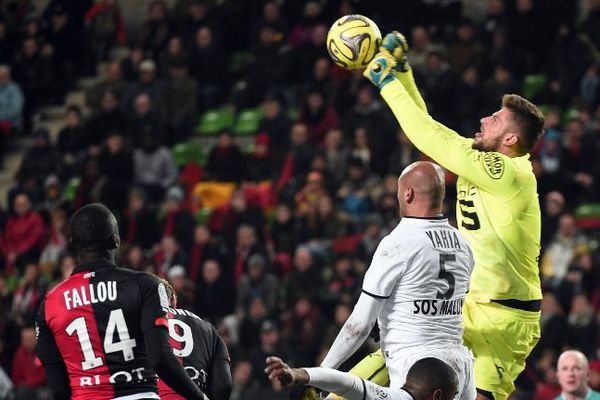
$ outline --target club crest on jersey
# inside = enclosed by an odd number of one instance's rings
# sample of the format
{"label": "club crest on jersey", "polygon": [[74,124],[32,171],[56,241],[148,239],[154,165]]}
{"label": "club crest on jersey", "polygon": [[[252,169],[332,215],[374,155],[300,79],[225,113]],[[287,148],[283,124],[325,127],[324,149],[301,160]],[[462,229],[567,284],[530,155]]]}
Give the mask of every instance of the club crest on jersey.
{"label": "club crest on jersey", "polygon": [[504,161],[502,157],[499,153],[495,152],[485,152],[482,157],[482,163],[485,170],[491,178],[495,179],[499,179],[503,176],[505,166]]}

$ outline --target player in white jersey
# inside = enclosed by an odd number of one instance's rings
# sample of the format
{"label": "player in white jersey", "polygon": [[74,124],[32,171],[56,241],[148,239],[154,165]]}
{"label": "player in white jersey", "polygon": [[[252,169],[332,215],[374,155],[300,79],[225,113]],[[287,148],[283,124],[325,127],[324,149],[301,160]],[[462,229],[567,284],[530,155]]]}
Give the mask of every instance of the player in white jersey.
{"label": "player in white jersey", "polygon": [[444,190],[444,172],[438,165],[428,162],[416,162],[407,167],[400,176],[398,183],[398,197],[402,219],[396,228],[380,242],[363,282],[363,291],[350,317],[344,325],[322,363],[321,367],[336,368],[356,351],[366,338],[377,320],[381,331],[381,345],[384,357],[389,370],[390,388],[400,388],[411,365],[423,357],[436,357],[448,363],[456,372],[459,382],[457,399],[473,400],[476,396],[473,374],[473,356],[463,343],[462,305],[469,287],[469,279],[474,265],[473,256],[469,244],[459,231],[451,226],[441,213]]}
{"label": "player in white jersey", "polygon": [[349,400],[452,400],[457,393],[458,381],[455,371],[447,364],[436,358],[431,357],[423,358],[414,363],[408,371],[406,381],[401,388],[395,389],[382,387],[351,374],[328,368],[291,368],[277,357],[268,357],[265,371],[272,381],[277,380],[284,386],[295,384],[309,384],[320,389],[340,394]]}

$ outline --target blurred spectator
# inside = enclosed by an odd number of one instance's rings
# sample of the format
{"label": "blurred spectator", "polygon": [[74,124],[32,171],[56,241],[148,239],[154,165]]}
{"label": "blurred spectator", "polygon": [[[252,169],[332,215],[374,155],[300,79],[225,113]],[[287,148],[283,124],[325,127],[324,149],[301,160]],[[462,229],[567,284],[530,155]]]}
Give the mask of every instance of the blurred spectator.
{"label": "blurred spectator", "polygon": [[43,388],[46,383],[46,376],[42,367],[36,360],[35,348],[36,346],[36,335],[34,326],[26,326],[21,331],[21,343],[18,348],[15,355],[12,366],[12,380],[15,386],[15,400],[38,399],[38,389]]}
{"label": "blurred spectator", "polygon": [[481,114],[486,115],[491,114],[498,109],[498,99],[502,97],[504,93],[513,93],[517,91],[517,84],[506,65],[502,64],[496,64],[493,70],[491,77],[484,82],[483,87],[483,94],[481,106]]}
{"label": "blurred spectator", "polygon": [[266,97],[261,106],[263,117],[259,124],[258,131],[264,132],[269,136],[271,148],[275,154],[278,163],[282,162],[284,153],[289,147],[289,133],[292,122],[286,113],[281,98],[275,95],[270,95]]}
{"label": "blurred spectator", "polygon": [[58,208],[50,210],[50,224],[48,240],[42,251],[38,262],[43,266],[48,264],[54,270],[58,265],[60,258],[67,249],[68,245],[67,238],[67,214],[63,209]]}
{"label": "blurred spectator", "polygon": [[134,182],[142,188],[147,194],[150,202],[154,203],[163,197],[166,190],[174,184],[177,178],[178,172],[175,162],[171,153],[167,147],[160,145],[159,138],[151,134],[147,134],[141,138],[141,146],[135,150],[133,156],[134,166]]}
{"label": "blurred spectator", "polygon": [[211,232],[206,225],[196,225],[194,229],[194,234],[193,243],[190,252],[187,268],[188,275],[193,282],[198,282],[201,277],[203,264],[210,259],[222,259],[226,250],[217,238],[213,237]]}
{"label": "blurred spectator", "polygon": [[87,130],[82,121],[82,113],[80,107],[73,105],[69,105],[66,111],[66,124],[59,132],[56,146],[61,156],[66,176],[69,177],[76,173],[76,169],[80,161],[87,146],[88,137]]}
{"label": "blurred spectator", "polygon": [[62,185],[60,179],[55,175],[49,175],[44,182],[44,189],[42,201],[38,208],[40,212],[44,213],[46,217],[50,211],[59,208],[65,210],[69,210],[69,205],[64,198]]}
{"label": "blurred spectator", "polygon": [[262,8],[262,15],[255,25],[258,26],[253,27],[252,42],[256,42],[258,39],[258,32],[262,26],[269,26],[274,31],[276,40],[281,42],[285,39],[289,29],[287,20],[282,15],[281,5],[277,2],[272,0],[264,1]]}
{"label": "blurred spectator", "polygon": [[257,348],[260,344],[260,330],[263,323],[268,317],[267,311],[265,306],[264,299],[259,296],[251,297],[248,309],[248,313],[243,315],[241,319],[239,329],[240,347],[247,352],[254,348]]}
{"label": "blurred spectator", "polygon": [[557,297],[551,292],[545,291],[541,306],[541,310],[542,314],[540,322],[542,335],[532,355],[532,359],[537,359],[545,349],[551,349],[557,352],[562,349],[568,327],[566,318],[563,309],[558,301]]}
{"label": "blurred spectator", "polygon": [[301,217],[299,221],[301,234],[300,240],[310,246],[310,249],[320,254],[325,254],[327,249],[332,241],[349,233],[348,218],[340,212],[329,195],[323,195],[316,198],[313,207],[308,210],[307,214]]}
{"label": "blurred spectator", "polygon": [[122,103],[121,105],[122,109],[128,112],[135,111],[135,103],[141,93],[145,94],[149,97],[152,107],[164,103],[164,88],[163,83],[157,77],[157,67],[155,62],[150,59],[146,59],[139,63],[138,72],[139,70],[139,77],[137,81],[131,82],[125,87]]}
{"label": "blurred spectator", "polygon": [[[234,365],[233,370],[233,386],[231,396],[231,400],[250,400],[250,397],[248,397],[247,393],[252,383],[252,378],[253,372],[252,365],[249,361],[245,360],[241,360]],[[262,372],[262,365],[261,370]]]}
{"label": "blurred spectator", "polygon": [[600,67],[598,64],[592,64],[586,69],[585,73],[579,82],[578,92],[583,104],[594,109],[600,104],[600,79],[598,70]]}
{"label": "blurred spectator", "polygon": [[321,145],[327,131],[338,126],[338,119],[337,114],[334,109],[327,105],[324,94],[317,91],[311,91],[306,96],[298,118],[298,122],[306,124],[309,134],[309,141],[314,145]]}
{"label": "blurred spectator", "polygon": [[394,148],[389,158],[388,172],[398,177],[405,167],[411,164],[419,159],[420,153],[408,138],[402,129],[397,129],[397,142],[394,146]]}
{"label": "blurred spectator", "polygon": [[118,4],[116,0],[100,0],[93,5],[88,11],[85,16],[85,21],[89,45],[93,56],[92,62],[95,64],[100,61],[104,61],[108,59],[110,51],[115,44],[124,45],[127,39],[124,22]]}
{"label": "blurred spectator", "polygon": [[572,207],[577,203],[584,201],[593,196],[594,187],[593,163],[583,160],[593,160],[593,154],[595,147],[592,143],[596,139],[586,133],[586,129],[582,120],[578,118],[574,118],[567,123],[564,135],[564,147],[562,150],[561,165],[562,169],[567,176],[566,183],[563,193],[565,194],[567,204]]}
{"label": "blurred spectator", "polygon": [[168,77],[165,84],[164,102],[161,107],[168,134],[168,144],[172,144],[183,141],[188,138],[197,119],[197,98],[198,87],[196,81],[188,76],[187,66],[182,61],[172,60],[168,66]]}
{"label": "blurred spectator", "polygon": [[349,304],[353,303],[358,293],[360,292],[359,279],[353,265],[353,258],[347,254],[341,254],[335,260],[332,268],[327,273],[329,276],[324,279],[323,285],[320,289],[319,294],[319,301],[325,310],[335,310],[336,304],[343,303]]}
{"label": "blurred spectator", "polygon": [[135,81],[139,79],[140,65],[144,60],[144,49],[140,46],[131,46],[127,55],[120,63],[123,77],[127,82],[131,82]]}
{"label": "blurred spectator", "polygon": [[205,169],[209,179],[225,182],[240,182],[245,172],[245,161],[244,156],[233,140],[232,133],[228,130],[224,130],[219,133],[216,146],[210,151],[208,160]]}
{"label": "blurred spectator", "polygon": [[[292,192],[296,191],[299,180],[294,178],[299,178],[307,174],[313,157],[315,152],[314,147],[309,144],[309,137],[307,125],[300,123],[296,123],[291,127],[290,134],[290,138],[291,146],[284,159],[280,176],[277,186],[278,189],[283,189],[288,184],[292,184],[297,186],[290,188]],[[290,196],[287,194],[284,198]]]}
{"label": "blurred spectator", "polygon": [[451,67],[457,75],[462,75],[467,68],[468,67],[478,69],[482,62],[483,52],[483,47],[477,36],[477,33],[472,22],[468,20],[464,20],[458,24],[456,32],[457,41],[448,48],[448,61]]}
{"label": "blurred spectator", "polygon": [[291,309],[284,317],[284,336],[289,346],[295,350],[298,365],[314,365],[323,339],[322,334],[324,327],[323,320],[320,314],[320,309],[316,306],[314,297],[304,296],[300,296],[294,303]]}
{"label": "blurred spectator", "polygon": [[30,324],[34,322],[38,307],[44,297],[47,288],[40,276],[40,269],[38,264],[31,262],[26,264],[19,282],[13,296],[12,311],[12,316],[19,326]]}
{"label": "blurred spectator", "polygon": [[248,64],[245,69],[247,73],[246,77],[248,85],[248,100],[252,106],[255,102],[254,99],[263,99],[268,90],[280,90],[286,87],[284,85],[290,57],[287,53],[287,48],[282,46],[281,42],[277,41],[276,32],[269,26],[264,26],[260,29],[259,36],[259,42],[251,51]]}
{"label": "blurred spectator", "polygon": [[101,104],[101,100],[103,93],[109,91],[115,94],[118,99],[122,97],[126,86],[126,82],[123,78],[122,68],[120,63],[116,61],[112,61],[108,65],[105,71],[103,79],[87,91],[86,92],[86,103],[93,113],[99,111]]}
{"label": "blurred spectator", "polygon": [[1,63],[0,68],[0,135],[5,136],[15,132],[19,132],[23,126],[23,116],[24,96],[18,84],[12,80],[10,66]]}
{"label": "blurred spectator", "polygon": [[350,151],[346,143],[344,143],[343,132],[338,128],[334,128],[327,131],[324,142],[324,149],[327,166],[327,171],[332,179],[333,186],[336,190],[343,180],[347,166],[348,160],[350,155]]}
{"label": "blurred spectator", "polygon": [[260,386],[266,388],[270,388],[271,384],[267,375],[263,371],[266,358],[270,356],[286,356],[294,363],[293,353],[282,343],[280,329],[276,322],[269,320],[265,320],[260,327],[260,345],[250,351],[248,356],[252,365],[252,369],[255,373],[253,375],[253,381]]}
{"label": "blurred spectator", "polygon": [[350,155],[353,159],[357,159],[361,161],[364,165],[370,168],[371,164],[371,161],[375,159],[371,147],[370,136],[367,130],[364,126],[357,126],[353,132],[351,146],[350,151]]}
{"label": "blurred spectator", "polygon": [[[189,211],[185,208],[184,199],[184,193],[182,189],[173,185],[167,190],[164,201],[161,207],[159,220],[160,232],[161,237],[174,236],[179,244],[186,250],[190,248],[193,238],[193,230],[195,225],[193,217]],[[185,265],[185,261],[179,263]]]}
{"label": "blurred spectator", "polygon": [[12,204],[12,208],[14,212],[7,220],[3,230],[0,244],[6,268],[10,271],[15,266],[20,272],[28,262],[36,262],[45,243],[47,229],[43,219],[40,214],[32,210],[32,205],[29,195],[25,193],[20,193],[15,196]]}
{"label": "blurred spectator", "polygon": [[270,180],[275,177],[275,157],[270,147],[270,138],[266,133],[262,132],[255,136],[254,150],[247,160],[246,175],[245,180],[253,182],[261,182]]}
{"label": "blurred spectator", "polygon": [[[490,46],[484,53],[484,58],[482,70],[482,77],[486,78],[492,75],[496,65],[501,64],[506,66],[515,79],[519,80],[529,71],[531,71],[531,56],[508,43],[507,34],[507,29],[500,28],[492,33]],[[502,0],[497,0],[490,3],[502,3]]]}
{"label": "blurred spectator", "polygon": [[322,197],[328,196],[328,194],[324,178],[322,173],[316,171],[312,171],[307,175],[305,183],[295,195],[294,199],[295,201],[295,207],[296,215],[301,218],[309,215],[315,212],[318,200]]}
{"label": "blurred spectator", "polygon": [[430,35],[426,28],[421,25],[417,25],[412,29],[410,42],[411,46],[410,51],[408,54],[408,59],[411,66],[415,71],[418,74],[425,70],[427,57],[430,52],[437,49],[437,46],[432,43]]}
{"label": "blurred spectator", "polygon": [[281,286],[282,293],[281,298],[285,307],[289,308],[301,297],[316,297],[322,281],[320,271],[314,258],[307,246],[299,246],[295,251],[293,259],[293,269],[291,273],[285,277],[283,284]]}
{"label": "blurred spectator", "polygon": [[167,137],[164,125],[159,112],[159,104],[153,103],[151,97],[146,93],[142,92],[135,97],[133,105],[133,112],[128,121],[127,136],[135,147],[143,146],[142,142],[148,137],[152,137],[155,143],[162,144],[166,141]]}
{"label": "blurred spectator", "polygon": [[[177,26],[183,41],[184,47],[188,49],[192,48],[198,29],[211,23],[209,8],[208,4],[204,1],[200,0],[194,0],[187,2],[188,4],[182,23],[178,23]],[[175,15],[177,10],[176,5],[173,9]],[[186,2],[178,2],[182,4]],[[175,19],[178,16],[174,15]]]}
{"label": "blurred spectator", "polygon": [[300,48],[308,44],[311,38],[313,29],[322,19],[322,7],[317,1],[309,1],[304,3],[302,11],[302,15],[297,23],[292,28],[289,38],[289,42],[293,47]]}
{"label": "blurred spectator", "polygon": [[337,193],[337,198],[341,201],[343,210],[348,213],[352,221],[356,226],[361,228],[364,223],[363,219],[370,210],[372,206],[372,202],[376,200],[381,192],[379,188],[380,182],[378,178],[369,172],[363,161],[357,158],[352,158],[349,163],[347,176]]}
{"label": "blurred spectator", "polygon": [[174,65],[187,66],[188,56],[186,51],[183,46],[182,40],[180,36],[172,36],[158,58],[158,70],[160,76],[168,76],[170,67]]}
{"label": "blurred spectator", "polygon": [[126,132],[127,122],[126,114],[119,109],[119,100],[112,91],[107,91],[102,94],[100,104],[100,110],[88,120],[87,124],[88,136],[86,147],[91,146],[95,147],[97,151],[106,138],[107,134],[112,131]]}
{"label": "blurred spectator", "polygon": [[139,41],[147,54],[150,58],[157,59],[161,51],[165,46],[172,31],[172,27],[167,14],[166,4],[160,0],[153,0],[148,6],[148,17],[141,27],[141,31],[139,35]]}
{"label": "blurred spectator", "polygon": [[218,324],[224,317],[234,311],[234,304],[235,300],[234,295],[235,291],[230,276],[223,274],[221,264],[215,259],[208,258],[202,265],[201,274],[197,282],[194,310],[198,315],[214,324]]}
{"label": "blurred spectator", "polygon": [[27,132],[30,128],[30,120],[40,105],[48,104],[53,97],[52,89],[53,85],[52,77],[54,72],[50,56],[45,52],[40,50],[40,46],[35,38],[30,37],[23,40],[21,49],[12,65],[12,69],[15,81],[19,84],[23,92],[25,98],[24,119],[24,127]]}
{"label": "blurred spectator", "polygon": [[562,353],[558,359],[557,368],[557,373],[559,382],[562,389],[562,394],[555,399],[558,400],[563,400],[579,398],[593,400],[600,399],[600,393],[593,390],[588,386],[589,368],[589,364],[585,355],[578,351],[569,350]]}
{"label": "blurred spectator", "polygon": [[154,252],[153,260],[156,265],[158,275],[162,277],[167,277],[170,269],[176,265],[185,265],[186,261],[186,254],[182,249],[176,238],[170,235],[165,235],[161,240]]}
{"label": "blurred spectator", "polygon": [[568,328],[566,331],[565,344],[571,348],[578,349],[587,355],[593,355],[598,342],[597,337],[598,329],[598,325],[594,311],[586,295],[582,294],[578,294],[573,297],[571,305],[571,310],[567,318]]}
{"label": "blurred spectator", "polygon": [[194,295],[194,286],[187,276],[185,269],[182,265],[177,264],[170,267],[167,273],[167,279],[172,286],[176,294],[177,302],[177,308],[193,311]]}
{"label": "blurred spectator", "polygon": [[121,248],[121,257],[120,264],[124,265],[131,269],[137,271],[143,271],[148,261],[145,256],[143,250],[140,246],[136,245],[131,246],[127,245],[123,245]]}
{"label": "blurred spectator", "polygon": [[223,98],[223,86],[226,84],[225,79],[226,68],[215,68],[216,65],[223,66],[225,62],[222,50],[216,41],[212,28],[208,26],[204,26],[199,28],[195,34],[195,39],[194,46],[190,54],[189,65],[190,75],[193,76],[198,84],[198,105],[200,110],[205,110],[217,106]]}
{"label": "blurred spectator", "polygon": [[117,212],[125,208],[127,201],[127,195],[134,176],[134,162],[133,157],[130,151],[126,146],[126,142],[121,132],[113,131],[108,133],[105,146],[98,156],[98,160],[99,168],[103,185],[100,194],[100,198],[101,202],[111,209]]}
{"label": "blurred spectator", "polygon": [[16,175],[16,179],[21,187],[35,189],[42,187],[43,183],[47,176],[54,174],[59,174],[61,170],[60,156],[56,148],[50,143],[48,130],[44,128],[38,128],[33,135],[33,146],[28,149],[24,155]]}
{"label": "blurred spectator", "polygon": [[8,29],[6,21],[2,20],[0,23],[0,64],[11,62],[12,45],[10,42]]}
{"label": "blurred spectator", "polygon": [[[372,213],[366,217],[366,224],[361,242],[360,242],[356,251],[356,257],[364,263],[364,265],[369,265],[372,259],[376,249],[379,243],[388,232],[384,225],[384,219],[377,213]],[[396,216],[392,220],[397,220]]]}
{"label": "blurred spectator", "polygon": [[124,244],[137,245],[144,249],[150,249],[154,243],[158,241],[157,222],[157,216],[153,209],[149,206],[147,196],[144,190],[140,188],[134,187],[129,190],[128,197],[128,204],[120,219],[120,227],[121,239]]}
{"label": "blurred spectator", "polygon": [[[298,83],[306,82],[310,81],[314,66],[317,60],[324,57],[328,57],[326,47],[326,42],[329,26],[322,23],[319,23],[313,26],[308,33],[309,35],[309,39],[307,43],[299,47],[295,47],[293,52],[294,58],[293,68],[291,72]],[[290,42],[292,41],[293,31],[290,35]],[[309,2],[308,4],[317,2]],[[293,47],[295,45],[291,43]]]}
{"label": "blurred spectator", "polygon": [[238,312],[247,313],[250,301],[253,297],[258,296],[264,299],[267,314],[271,315],[276,313],[278,282],[277,278],[268,271],[268,262],[264,255],[257,253],[250,256],[247,261],[247,272],[241,276],[237,286],[237,306]]}
{"label": "blurred spectator", "polygon": [[577,229],[575,218],[570,214],[563,214],[558,221],[558,229],[553,239],[548,245],[544,254],[541,260],[541,271],[543,279],[548,285],[555,288],[561,285],[562,281],[567,277],[569,267],[577,255],[588,251],[588,245],[586,237]]}
{"label": "blurred spectator", "polygon": [[299,240],[298,226],[290,205],[283,203],[279,203],[276,208],[274,218],[270,230],[270,235],[272,240],[275,253],[284,253],[291,256]]}
{"label": "blurred spectator", "polygon": [[458,132],[464,136],[468,137],[474,132],[478,131],[479,127],[479,119],[482,114],[480,109],[483,99],[483,92],[478,71],[474,66],[466,66],[461,74],[461,78],[457,90],[460,94],[457,100],[457,114],[459,121]]}
{"label": "blurred spectator", "polygon": [[242,277],[248,270],[248,261],[252,255],[258,254],[262,255],[266,258],[266,252],[263,247],[261,238],[257,237],[256,229],[252,225],[246,224],[241,224],[236,231],[235,250],[233,262],[232,276],[235,284],[237,285]]}
{"label": "blurred spectator", "polygon": [[541,243],[543,248],[546,249],[552,238],[558,231],[559,225],[559,219],[564,211],[565,201],[564,197],[559,191],[551,191],[544,198],[544,206],[542,209],[542,224]]}

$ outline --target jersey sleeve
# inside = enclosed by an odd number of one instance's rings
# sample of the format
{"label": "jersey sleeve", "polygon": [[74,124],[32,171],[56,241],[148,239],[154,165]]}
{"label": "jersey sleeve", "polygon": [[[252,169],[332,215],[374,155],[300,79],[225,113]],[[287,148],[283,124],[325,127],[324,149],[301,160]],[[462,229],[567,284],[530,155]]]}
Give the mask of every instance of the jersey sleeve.
{"label": "jersey sleeve", "polygon": [[381,241],[376,250],[370,266],[365,274],[362,291],[375,298],[389,298],[399,278],[404,273],[405,263],[400,250],[400,246],[392,242],[389,236]]}
{"label": "jersey sleeve", "polygon": [[142,274],[140,280],[140,287],[142,300],[141,309],[141,329],[143,333],[152,327],[161,326],[168,330],[169,300],[165,286],[156,278],[148,274]]}
{"label": "jersey sleeve", "polygon": [[43,365],[63,363],[63,360],[52,332],[48,326],[45,317],[45,301],[43,301],[40,306],[36,318],[36,349],[37,355]]}
{"label": "jersey sleeve", "polygon": [[437,122],[413,100],[410,94],[400,81],[396,80],[388,84],[381,90],[381,94],[394,114],[409,139],[419,150],[447,169],[485,190],[491,190],[495,193],[509,197],[520,189],[514,184],[517,173],[517,168],[514,162],[508,157],[496,152],[482,152],[471,148],[473,140],[462,137],[454,131]]}

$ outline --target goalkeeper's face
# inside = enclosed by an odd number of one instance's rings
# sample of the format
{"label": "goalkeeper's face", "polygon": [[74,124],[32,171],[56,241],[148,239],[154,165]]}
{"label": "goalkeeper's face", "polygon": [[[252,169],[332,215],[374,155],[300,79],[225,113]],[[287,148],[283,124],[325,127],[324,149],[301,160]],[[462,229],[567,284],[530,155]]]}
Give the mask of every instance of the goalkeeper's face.
{"label": "goalkeeper's face", "polygon": [[510,131],[511,121],[510,111],[504,108],[503,108],[489,116],[481,118],[480,123],[480,132],[475,133],[474,141],[471,148],[481,151],[499,151],[503,143],[506,134]]}

